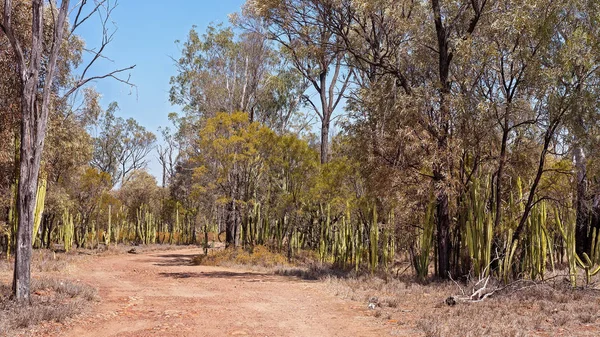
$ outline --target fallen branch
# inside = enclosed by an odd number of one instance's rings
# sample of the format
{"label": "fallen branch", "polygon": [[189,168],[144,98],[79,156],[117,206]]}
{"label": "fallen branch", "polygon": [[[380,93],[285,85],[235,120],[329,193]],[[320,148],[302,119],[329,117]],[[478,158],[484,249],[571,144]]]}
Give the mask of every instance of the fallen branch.
{"label": "fallen branch", "polygon": [[[471,292],[468,295],[463,287],[451,277],[450,278],[459,289],[462,295],[453,295],[447,298],[444,302],[448,305],[453,305],[457,302],[471,302],[471,303],[484,301],[486,299],[497,293],[508,289],[512,289],[511,294],[534,287],[547,284],[557,278],[569,276],[566,274],[559,274],[543,280],[538,281],[534,280],[520,279],[503,286],[497,286],[492,288],[488,288],[489,283],[491,276],[484,277],[480,277],[473,287]],[[527,284],[520,287],[516,286],[523,283]]]}

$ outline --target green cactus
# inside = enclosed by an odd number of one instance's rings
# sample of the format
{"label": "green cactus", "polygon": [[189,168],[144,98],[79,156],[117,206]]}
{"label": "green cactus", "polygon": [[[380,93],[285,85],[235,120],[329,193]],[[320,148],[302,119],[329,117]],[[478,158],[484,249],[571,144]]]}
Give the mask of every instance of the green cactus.
{"label": "green cactus", "polygon": [[36,197],[36,201],[34,213],[34,225],[32,241],[33,246],[36,246],[36,242],[40,243],[40,241],[37,235],[39,231],[40,226],[42,217],[44,211],[45,199],[46,195],[47,183],[46,179],[42,178],[38,184]]}
{"label": "green cactus", "polygon": [[490,197],[484,194],[489,190],[489,186],[481,186],[479,179],[474,179],[470,191],[470,198],[467,203],[466,230],[466,238],[465,242],[468,249],[470,259],[472,263],[475,276],[488,276],[490,272],[491,254],[493,238],[493,226],[494,212],[486,212],[486,200]]}
{"label": "green cactus", "polygon": [[370,236],[369,240],[370,248],[370,263],[371,271],[373,274],[378,266],[378,259],[379,261],[378,250],[379,237],[378,222],[377,211],[375,206],[373,206],[372,213],[372,219],[370,231]]}
{"label": "green cactus", "polygon": [[573,223],[568,221],[566,225],[564,225],[559,215],[558,209],[555,207],[555,221],[565,243],[566,249],[567,260],[569,265],[569,276],[572,287],[576,287],[577,283],[577,262],[578,258],[575,250],[575,228]]}
{"label": "green cactus", "polygon": [[108,246],[109,246],[111,242],[112,226],[111,220],[112,214],[112,209],[111,205],[108,205],[108,217],[107,230],[104,237],[105,245]]}
{"label": "green cactus", "polygon": [[434,216],[435,208],[435,200],[433,197],[431,202],[430,202],[426,211],[422,228],[417,228],[417,247],[411,249],[412,261],[414,267],[418,278],[422,280],[427,277],[429,269],[431,248],[433,244],[433,236],[435,225],[435,220]]}
{"label": "green cactus", "polygon": [[591,281],[591,278],[600,272],[600,266],[595,266],[599,262],[599,258],[598,254],[600,254],[598,246],[599,245],[597,235],[596,228],[593,228],[592,233],[592,243],[590,253],[591,256],[584,252],[583,255],[583,259],[580,258],[575,254],[577,265],[584,269],[586,276],[586,285],[589,285]]}
{"label": "green cactus", "polygon": [[67,252],[70,251],[73,245],[74,233],[74,229],[73,216],[66,210],[64,210],[62,218],[62,239],[65,251]]}

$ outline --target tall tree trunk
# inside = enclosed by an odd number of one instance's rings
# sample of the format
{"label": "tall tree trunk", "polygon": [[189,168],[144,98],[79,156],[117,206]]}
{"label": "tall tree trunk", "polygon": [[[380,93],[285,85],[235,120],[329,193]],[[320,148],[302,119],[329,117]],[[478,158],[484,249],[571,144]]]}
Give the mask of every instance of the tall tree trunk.
{"label": "tall tree trunk", "polygon": [[574,149],[574,157],[575,163],[577,184],[576,185],[576,224],[575,234],[576,246],[576,252],[580,257],[585,252],[589,254],[588,231],[590,223],[590,207],[588,206],[587,189],[587,176],[586,159],[584,151],[581,146],[577,145]]}
{"label": "tall tree trunk", "polygon": [[439,156],[434,163],[433,168],[434,181],[436,186],[437,243],[438,265],[438,276],[445,279],[450,277],[451,239],[448,189],[446,183],[449,169],[444,161],[444,157],[448,154],[448,140],[450,128],[450,108],[446,97],[450,95],[450,89],[451,85],[449,81],[450,64],[454,55],[449,51],[447,30],[444,25],[441,13],[441,8],[439,0],[431,0],[434,19],[438,48],[438,70],[439,82],[441,86],[439,93],[439,120],[435,122],[437,145]]}
{"label": "tall tree trunk", "polygon": [[20,177],[17,200],[18,223],[15,252],[15,263],[13,281],[13,291],[15,298],[19,301],[30,302],[30,264],[32,252],[32,240],[35,204],[42,148],[44,144],[45,126],[43,126],[41,139],[32,134],[32,130],[38,129],[40,123],[34,123],[36,106],[32,93],[34,89],[32,85],[24,90],[22,103],[23,117],[21,130],[20,169]]}
{"label": "tall tree trunk", "polygon": [[52,46],[47,60],[45,64],[44,83],[40,86],[39,77],[42,66],[42,56],[44,52],[44,24],[43,20],[44,0],[32,0],[32,30],[31,45],[27,48],[23,48],[12,26],[12,12],[13,8],[11,0],[5,0],[3,18],[0,27],[8,39],[14,52],[17,69],[20,76],[21,108],[22,116],[19,173],[20,173],[17,200],[18,225],[16,241],[14,276],[13,280],[13,294],[16,300],[22,302],[30,302],[30,265],[32,250],[32,242],[34,214],[40,165],[46,132],[51,94],[54,89],[52,84],[56,68],[59,50],[63,40],[64,26],[69,9],[70,0],[62,0],[57,17],[55,16]]}
{"label": "tall tree trunk", "polygon": [[47,225],[46,238],[45,246],[48,250],[49,249],[51,248],[51,244],[52,232],[54,228],[54,224],[55,216],[54,214],[50,217],[49,217]]}
{"label": "tall tree trunk", "polygon": [[234,208],[234,214],[233,212],[234,222],[234,229],[233,231],[234,235],[233,240],[235,248],[240,246],[240,217],[238,216],[238,212],[237,208]]}
{"label": "tall tree trunk", "polygon": [[494,228],[499,228],[502,217],[502,181],[504,172],[504,168],[506,160],[506,152],[509,132],[508,123],[506,117],[505,119],[502,131],[502,140],[500,154],[496,176],[495,195],[495,213]]}
{"label": "tall tree trunk", "polygon": [[[592,202],[590,216],[590,233],[594,228],[596,231],[596,236],[600,235],[600,194],[595,194],[593,197],[588,199]],[[592,243],[590,238],[588,237],[588,250],[589,252]]]}
{"label": "tall tree trunk", "polygon": [[321,131],[321,164],[327,163],[329,160],[329,129],[330,125],[329,118],[328,116],[326,120],[325,117],[322,122]]}
{"label": "tall tree trunk", "polygon": [[235,239],[236,233],[235,226],[236,228],[235,211],[235,201],[231,200],[233,201],[228,202],[226,208],[226,220],[225,224],[226,228],[225,230],[226,234],[226,248],[235,247]]}
{"label": "tall tree trunk", "polygon": [[[544,143],[540,155],[536,175],[530,188],[529,192],[523,213],[509,243],[506,247],[511,247],[516,241],[520,239],[520,236],[524,229],[528,218],[534,204],[535,195],[545,169],[545,162],[549,147],[555,132],[560,123],[562,117],[562,113],[558,119],[553,121],[546,131],[544,137]],[[504,256],[508,253],[506,248],[502,255]]]}
{"label": "tall tree trunk", "polygon": [[437,242],[437,262],[438,270],[437,275],[442,278],[449,278],[449,273],[451,270],[450,262],[451,258],[451,233],[450,229],[451,225],[450,221],[449,202],[449,198],[445,180],[446,180],[443,165],[438,164],[434,164],[434,180],[436,185],[436,220]]}

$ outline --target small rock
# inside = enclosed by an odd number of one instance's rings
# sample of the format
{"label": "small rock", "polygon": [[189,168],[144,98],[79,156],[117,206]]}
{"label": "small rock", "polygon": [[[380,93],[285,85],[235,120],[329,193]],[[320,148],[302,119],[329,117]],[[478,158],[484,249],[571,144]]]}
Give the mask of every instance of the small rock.
{"label": "small rock", "polygon": [[456,303],[456,299],[455,301],[454,297],[451,296],[449,297],[445,300],[446,305],[450,306],[454,306]]}

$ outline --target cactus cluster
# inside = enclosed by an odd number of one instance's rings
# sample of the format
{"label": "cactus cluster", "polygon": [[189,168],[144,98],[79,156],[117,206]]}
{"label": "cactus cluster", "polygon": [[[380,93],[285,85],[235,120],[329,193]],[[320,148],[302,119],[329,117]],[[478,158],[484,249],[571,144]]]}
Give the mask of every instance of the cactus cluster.
{"label": "cactus cluster", "polygon": [[[568,263],[570,283],[576,287],[579,269],[583,271],[586,283],[590,283],[593,276],[600,273],[600,236],[594,228],[590,234],[592,247],[589,252],[577,254],[575,247],[575,230],[574,211],[568,207],[549,206],[544,199],[536,202],[526,220],[524,233],[519,240],[512,241],[517,219],[525,210],[521,179],[516,182],[516,197],[511,193],[506,208],[506,214],[498,227],[494,226],[495,213],[489,205],[491,191],[488,180],[473,179],[457,221],[457,235],[461,258],[468,262],[469,272],[478,277],[493,275],[507,282],[517,275],[535,279],[543,279],[548,268],[554,269],[557,262],[564,255]],[[241,219],[239,234],[243,246],[264,245],[281,252],[287,251],[288,258],[292,259],[300,250],[314,250],[322,262],[332,263],[342,268],[364,269],[373,272],[389,268],[396,256],[397,229],[392,209],[381,218],[374,203],[363,207],[346,203],[344,208],[336,204],[335,216],[332,216],[332,203],[320,203],[318,209],[303,213],[286,213],[264,207],[259,202],[249,202],[240,207]],[[115,210],[109,203],[97,211],[104,216],[85,220],[83,214],[65,209],[57,225],[49,234],[52,242],[61,244],[69,252],[74,246],[95,248],[102,244],[106,245],[137,242],[143,244],[165,243],[174,244],[202,244],[207,254],[211,239],[215,241],[224,228],[223,216],[203,217],[189,211],[177,204],[169,222],[153,213],[149,206],[143,204],[133,211],[133,221],[130,210],[121,205]],[[433,246],[435,235],[435,198],[433,194],[419,226],[415,226],[409,252],[416,275],[421,279],[426,279],[435,253]],[[43,216],[47,182],[42,178],[39,183],[35,209],[34,245],[41,246],[40,226]],[[8,212],[9,250],[14,243],[17,221],[15,198],[18,180],[12,187],[13,200]],[[204,224],[196,230],[197,220]],[[506,253],[501,256],[497,255],[498,250]]]}
{"label": "cactus cluster", "polygon": [[263,245],[282,252],[287,248],[287,254],[290,259],[302,249],[308,250],[315,249],[321,261],[331,263],[343,268],[353,267],[358,270],[362,265],[366,266],[373,272],[380,268],[387,268],[393,260],[396,252],[393,218],[393,211],[388,215],[384,224],[379,221],[376,206],[370,206],[367,211],[372,217],[367,221],[360,221],[358,216],[352,217],[352,207],[347,203],[343,214],[333,220],[331,214],[331,204],[322,204],[311,216],[309,226],[297,226],[298,219],[290,220],[290,216],[286,215],[282,217],[272,218],[268,209],[263,211],[260,203],[256,203],[249,207],[249,212],[243,219],[241,229],[242,244],[251,246]]}
{"label": "cactus cluster", "polygon": [[72,248],[74,240],[74,230],[73,215],[69,213],[69,212],[65,210],[62,217],[62,225],[59,229],[59,236],[63,244],[65,251],[68,252]]}
{"label": "cactus cluster", "polygon": [[429,204],[421,227],[416,227],[416,239],[410,250],[412,263],[418,278],[422,280],[427,277],[429,270],[431,250],[433,243],[435,224],[434,214],[435,208],[435,203],[432,197],[432,200]]}

